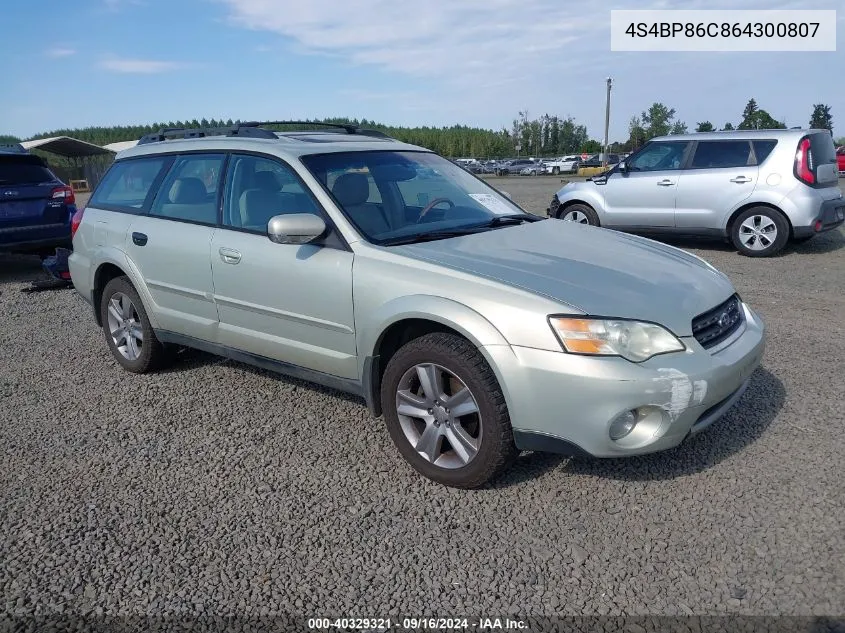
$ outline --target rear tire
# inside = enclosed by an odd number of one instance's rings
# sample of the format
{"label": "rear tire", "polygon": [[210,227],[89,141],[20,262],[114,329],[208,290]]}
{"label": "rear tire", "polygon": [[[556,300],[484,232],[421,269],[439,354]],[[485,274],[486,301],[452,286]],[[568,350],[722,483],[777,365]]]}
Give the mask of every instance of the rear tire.
{"label": "rear tire", "polygon": [[111,280],[106,284],[101,297],[100,312],[102,325],[107,344],[116,360],[125,370],[135,373],[145,373],[153,371],[163,365],[167,357],[166,350],[156,337],[137,291],[125,275]]}
{"label": "rear tire", "polygon": [[588,205],[580,203],[575,203],[559,209],[558,211],[557,218],[566,221],[595,226],[600,226],[600,222],[597,213]]}
{"label": "rear tire", "polygon": [[789,224],[785,217],[778,211],[769,207],[753,207],[743,212],[736,218],[731,227],[731,239],[734,245],[741,254],[751,257],[769,257],[781,251],[789,240],[790,232]]}
{"label": "rear tire", "polygon": [[552,171],[553,175],[559,175],[560,173],[560,168],[556,166],[554,166]]}
{"label": "rear tire", "polygon": [[492,370],[477,348],[463,338],[445,333],[432,333],[410,341],[396,352],[387,365],[382,381],[381,400],[388,431],[398,450],[414,469],[431,480],[452,487],[469,489],[479,487],[502,473],[519,453],[514,443],[511,423],[503,394]]}

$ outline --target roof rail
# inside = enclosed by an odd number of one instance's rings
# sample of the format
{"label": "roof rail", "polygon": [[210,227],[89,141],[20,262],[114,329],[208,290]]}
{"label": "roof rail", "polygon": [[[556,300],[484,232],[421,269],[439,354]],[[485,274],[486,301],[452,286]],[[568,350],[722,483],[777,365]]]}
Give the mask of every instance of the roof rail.
{"label": "roof rail", "polygon": [[140,145],[174,139],[201,138],[211,136],[245,137],[254,138],[277,139],[276,133],[270,130],[264,129],[265,126],[298,125],[320,126],[344,130],[348,134],[355,134],[373,137],[392,138],[380,131],[361,128],[353,124],[345,124],[302,121],[271,121],[265,122],[251,121],[249,122],[240,122],[233,125],[215,128],[162,128],[156,132],[145,135],[136,143]]}
{"label": "roof rail", "polygon": [[[348,134],[356,134],[366,136],[385,138],[391,138],[385,133],[375,130],[362,128],[355,124],[347,123],[335,123],[312,121],[268,121],[266,122],[249,122],[240,124],[243,126],[255,127],[289,125],[319,126],[338,129],[342,129]],[[295,130],[298,131],[308,131],[306,130]]]}

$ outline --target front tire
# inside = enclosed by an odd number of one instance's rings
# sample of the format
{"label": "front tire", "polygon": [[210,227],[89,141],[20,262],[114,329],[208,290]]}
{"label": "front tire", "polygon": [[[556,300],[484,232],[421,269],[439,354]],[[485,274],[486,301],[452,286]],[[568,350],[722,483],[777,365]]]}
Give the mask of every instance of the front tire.
{"label": "front tire", "polygon": [[553,167],[552,173],[556,176],[560,174],[560,168],[556,166],[557,167]]}
{"label": "front tire", "polygon": [[783,249],[789,239],[790,229],[787,219],[778,211],[768,207],[753,207],[741,213],[734,222],[731,228],[731,239],[734,245],[741,254],[752,257],[766,257],[774,255]]}
{"label": "front tire", "polygon": [[160,367],[165,359],[166,351],[155,335],[139,295],[127,277],[123,276],[115,278],[108,282],[103,291],[100,306],[101,321],[107,344],[116,360],[125,370],[135,373],[147,373]]}
{"label": "front tire", "polygon": [[598,215],[591,207],[585,204],[575,203],[560,209],[557,216],[560,220],[595,226],[600,226]]}
{"label": "front tire", "polygon": [[450,487],[471,489],[479,487],[502,473],[518,454],[504,397],[492,370],[477,348],[458,336],[442,333],[431,333],[411,341],[398,350],[388,363],[382,380],[381,399],[387,428],[396,447],[412,467],[427,478]]}

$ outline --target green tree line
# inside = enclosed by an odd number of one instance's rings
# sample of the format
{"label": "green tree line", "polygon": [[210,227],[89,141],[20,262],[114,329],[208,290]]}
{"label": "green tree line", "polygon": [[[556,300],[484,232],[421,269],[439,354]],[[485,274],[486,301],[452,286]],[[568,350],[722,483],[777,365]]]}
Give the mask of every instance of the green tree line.
{"label": "green tree line", "polygon": [[[543,157],[580,153],[593,153],[601,151],[601,143],[589,137],[586,126],[577,123],[573,118],[547,114],[531,119],[527,111],[521,111],[513,120],[511,129],[495,130],[463,125],[437,127],[425,126],[417,127],[389,126],[365,119],[340,118],[316,119],[311,123],[332,123],[353,124],[383,132],[398,140],[425,147],[448,157],[503,158],[517,155]],[[239,121],[216,119],[196,119],[189,121],[171,121],[139,125],[105,126],[53,130],[34,135],[31,139],[59,136],[68,136],[100,145],[136,139],[164,128],[199,128],[231,126]],[[611,152],[632,151],[656,136],[687,133],[687,124],[676,118],[676,110],[658,101],[637,116],[630,117],[627,141],[611,143]],[[775,119],[752,98],[748,101],[736,126],[728,121],[720,129],[785,129],[786,123]],[[809,123],[810,127],[833,130],[833,122],[830,105],[815,103]],[[697,122],[695,132],[713,131],[717,128],[709,121]],[[16,142],[21,140],[13,136],[0,135],[0,143]],[[270,126],[281,132],[286,126]]]}

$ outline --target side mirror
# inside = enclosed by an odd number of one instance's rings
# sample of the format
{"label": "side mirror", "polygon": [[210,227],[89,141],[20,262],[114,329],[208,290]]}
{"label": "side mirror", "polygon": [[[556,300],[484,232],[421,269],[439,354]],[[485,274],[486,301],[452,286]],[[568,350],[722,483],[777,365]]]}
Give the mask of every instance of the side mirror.
{"label": "side mirror", "polygon": [[281,244],[305,244],[313,241],[325,234],[327,227],[325,221],[319,216],[308,213],[299,213],[273,216],[268,222],[267,234],[271,241]]}
{"label": "side mirror", "polygon": [[622,173],[627,173],[628,169],[626,162],[623,160],[618,163],[618,170]]}

